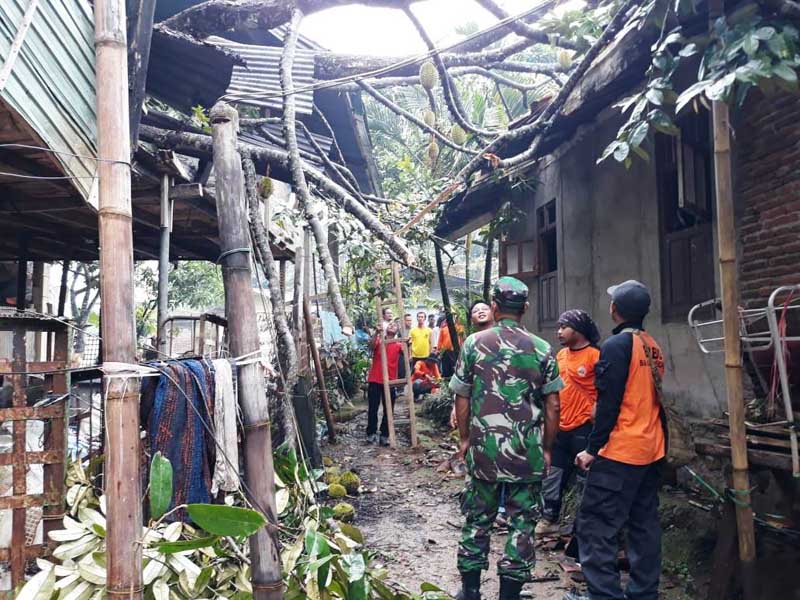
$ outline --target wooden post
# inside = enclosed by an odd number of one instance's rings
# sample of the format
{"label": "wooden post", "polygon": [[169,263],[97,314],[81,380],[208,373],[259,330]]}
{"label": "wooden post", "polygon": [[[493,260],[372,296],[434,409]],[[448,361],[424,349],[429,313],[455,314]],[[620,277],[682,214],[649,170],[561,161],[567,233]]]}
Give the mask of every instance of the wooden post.
{"label": "wooden post", "polygon": [[324,413],[328,430],[328,438],[330,443],[336,443],[335,428],[335,423],[331,409],[323,371],[319,354],[313,332],[309,299],[306,293],[303,300],[303,306],[305,325],[308,342],[314,364],[317,379],[320,390],[320,398]]}
{"label": "wooden post", "polygon": [[[34,311],[40,314],[44,314],[45,310],[44,302],[46,273],[48,272],[45,263],[36,260],[33,264],[32,285],[32,302]],[[43,341],[47,337],[41,330],[34,333],[34,346],[33,361],[45,361],[44,355]]]}
{"label": "wooden post", "polygon": [[393,406],[391,400],[391,387],[389,383],[388,365],[387,360],[385,331],[383,327],[383,306],[381,295],[380,274],[378,274],[376,288],[378,291],[378,295],[376,299],[376,307],[378,319],[378,337],[379,351],[381,358],[383,389],[383,406],[387,420],[390,447],[396,448],[396,439],[394,423]]}
{"label": "wooden post", "polygon": [[67,293],[68,275],[70,267],[70,260],[64,260],[62,266],[62,271],[59,292],[57,315],[61,317],[65,316],[66,295]]}
{"label": "wooden post", "polygon": [[[414,397],[412,384],[408,343],[403,341],[402,348],[403,360],[405,361],[406,385],[405,387],[407,400],[409,408],[410,428],[410,446],[415,448],[418,444]],[[410,333],[405,328],[404,309],[404,303],[402,291],[402,284],[400,274],[399,263],[392,261],[392,278],[395,291],[400,328],[401,338],[405,341]]]}
{"label": "wooden post", "polygon": [[17,266],[17,283],[16,310],[23,311],[27,309],[27,290],[28,242],[27,238],[23,236],[19,236],[18,241],[18,252],[19,258]]}
{"label": "wooden post", "polygon": [[[230,349],[233,357],[251,354],[260,350],[254,300],[251,284],[252,277],[249,256],[251,250],[240,155],[237,151],[238,115],[236,110],[224,102],[218,102],[212,109],[210,115],[213,132],[213,159],[216,178],[216,195],[220,237],[221,258]],[[245,474],[253,505],[263,512],[270,525],[261,529],[250,538],[251,575],[254,600],[280,600],[283,589],[278,541],[271,532],[276,532],[277,517],[274,487],[275,480],[268,404],[264,387],[264,378],[261,365],[257,362],[240,366],[238,373],[239,397],[244,419]]]}
{"label": "wooden post", "polygon": [[[102,362],[134,363],[136,339],[134,320],[134,304],[129,115],[125,0],[96,0],[94,6],[97,93],[96,97],[98,156],[105,159],[97,163],[99,182],[99,220]],[[107,377],[103,378],[106,397],[106,469],[104,481],[107,500],[107,590],[111,597],[142,598],[142,560],[140,539],[142,534],[142,494],[139,467],[141,456],[139,439],[139,382],[137,378]]]}
{"label": "wooden post", "polygon": [[[737,275],[736,234],[731,163],[729,107],[723,102],[717,101],[712,104],[714,147],[714,164],[716,193],[720,280],[722,307],[725,371],[729,417],[733,492],[735,501],[739,551],[744,585],[744,596],[746,600],[752,599],[755,556],[755,538],[749,479],[743,386],[742,355],[739,318],[739,291]],[[722,0],[713,0],[710,6],[710,18],[712,23],[723,11]]]}
{"label": "wooden post", "polygon": [[168,286],[170,246],[171,216],[172,202],[169,197],[170,187],[170,175],[164,174],[161,181],[160,210],[160,245],[158,269],[157,328],[157,350],[164,355],[167,351],[167,343],[164,328],[164,322],[168,314]]}

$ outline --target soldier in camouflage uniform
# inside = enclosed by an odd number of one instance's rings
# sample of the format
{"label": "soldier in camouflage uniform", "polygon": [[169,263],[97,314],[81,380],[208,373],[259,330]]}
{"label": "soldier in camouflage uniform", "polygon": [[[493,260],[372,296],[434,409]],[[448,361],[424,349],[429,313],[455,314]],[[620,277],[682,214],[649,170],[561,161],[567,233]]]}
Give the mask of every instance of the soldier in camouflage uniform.
{"label": "soldier in camouflage uniform", "polygon": [[480,576],[482,570],[488,569],[489,534],[501,503],[505,504],[509,533],[504,553],[498,564],[501,600],[519,598],[523,584],[529,580],[534,562],[534,530],[539,513],[540,483],[549,466],[550,450],[558,430],[559,413],[558,392],[563,385],[549,344],[524,329],[519,322],[527,307],[528,288],[520,281],[511,277],[502,277],[493,289],[492,309],[495,325],[489,329],[471,335],[464,343],[450,387],[456,396],[456,411],[461,444],[460,450],[466,461],[469,475],[462,501],[462,510],[465,520],[458,552],[458,568],[462,577],[462,589],[457,598],[463,600],[480,600]]}

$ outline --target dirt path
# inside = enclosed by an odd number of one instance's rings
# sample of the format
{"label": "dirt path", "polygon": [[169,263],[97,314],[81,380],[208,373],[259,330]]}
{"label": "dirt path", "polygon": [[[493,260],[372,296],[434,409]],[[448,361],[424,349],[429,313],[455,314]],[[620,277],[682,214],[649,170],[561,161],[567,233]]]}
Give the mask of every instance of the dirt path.
{"label": "dirt path", "polygon": [[[412,451],[408,446],[408,411],[398,405],[397,416],[400,443],[397,449],[393,449],[364,444],[366,412],[341,426],[340,438],[337,444],[323,446],[323,453],[344,469],[350,469],[358,473],[367,492],[351,501],[357,511],[355,523],[365,534],[369,548],[379,552],[379,560],[385,561],[392,579],[412,591],[419,591],[421,583],[434,583],[449,593],[457,592],[459,580],[455,564],[457,547],[462,519],[458,506],[458,496],[464,481],[437,472],[435,468],[451,454],[451,442],[419,418],[420,448]],[[568,577],[555,561],[559,555],[538,550],[535,577],[551,579],[526,585],[527,597],[560,599],[570,586]],[[496,598],[498,586],[495,566],[506,539],[505,534],[497,530],[492,538],[491,569],[484,573],[482,590],[485,598]]]}

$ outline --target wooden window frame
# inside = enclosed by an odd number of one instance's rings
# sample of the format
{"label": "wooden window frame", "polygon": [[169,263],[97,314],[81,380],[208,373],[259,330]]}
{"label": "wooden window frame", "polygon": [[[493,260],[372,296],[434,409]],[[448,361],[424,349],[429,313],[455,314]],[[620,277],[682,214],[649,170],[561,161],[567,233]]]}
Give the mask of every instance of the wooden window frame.
{"label": "wooden window frame", "polygon": [[[671,144],[670,159],[674,159],[674,164],[668,167],[665,163],[665,151],[657,146],[655,154],[659,228],[662,323],[685,321],[690,309],[696,304],[712,298],[715,293],[715,279],[713,234],[714,212],[713,186],[709,183],[713,173],[713,157],[711,144],[699,144],[686,140],[682,134],[674,137],[661,136],[656,144]],[[698,182],[695,167],[695,156],[699,153],[704,155],[703,168],[706,181],[705,206],[698,206],[697,189],[687,189],[687,181]],[[673,193],[677,193],[677,209],[697,219],[696,223],[680,228],[674,228],[674,217],[669,214],[671,203],[675,201]],[[675,300],[676,289],[673,283],[677,277],[689,296],[682,300]],[[673,253],[681,254],[684,258],[677,257],[673,261]],[[668,192],[670,185],[676,186],[676,191]],[[692,161],[692,165],[686,165],[687,157]],[[676,179],[667,182],[667,177]]]}
{"label": "wooden window frame", "polygon": [[[559,285],[558,266],[559,262],[558,239],[559,210],[555,198],[542,205],[535,210],[536,228],[538,279],[537,292],[537,318],[540,329],[553,327],[557,321],[559,314]],[[545,272],[543,262],[546,256],[545,245],[545,237],[548,233],[555,236],[555,269]],[[555,306],[554,311],[549,314],[545,314],[545,307],[550,305],[550,299],[554,300]],[[552,219],[548,218],[552,208]]]}
{"label": "wooden window frame", "polygon": [[[521,276],[526,277],[534,277],[539,275],[538,252],[538,237],[533,239],[515,240],[514,241],[508,240],[502,241],[500,245],[500,275],[517,277]],[[522,269],[524,265],[523,252],[523,247],[528,244],[533,244],[533,263],[531,269],[527,270],[518,270],[512,273],[508,271],[508,252],[516,252],[518,269]]]}

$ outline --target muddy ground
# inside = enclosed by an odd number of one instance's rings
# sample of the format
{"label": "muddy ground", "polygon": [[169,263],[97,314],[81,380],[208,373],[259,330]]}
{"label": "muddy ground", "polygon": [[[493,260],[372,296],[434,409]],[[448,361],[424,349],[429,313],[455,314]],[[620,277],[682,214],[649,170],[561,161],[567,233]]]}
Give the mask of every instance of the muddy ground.
{"label": "muddy ground", "polygon": [[[355,417],[341,424],[337,445],[324,445],[322,452],[343,469],[351,469],[360,475],[365,493],[349,500],[357,510],[355,524],[365,533],[367,546],[376,552],[389,570],[391,578],[411,591],[419,591],[421,583],[432,583],[453,594],[458,590],[460,580],[456,568],[456,553],[462,519],[458,506],[458,495],[464,483],[452,474],[437,472],[437,467],[448,458],[455,448],[445,432],[437,431],[427,420],[417,417],[420,446],[416,451],[409,448],[408,431],[408,409],[398,404],[396,417],[399,442],[397,449],[364,444],[366,421],[365,407],[356,404]],[[570,566],[561,552],[539,549],[535,576],[539,581],[526,584],[527,597],[548,598],[561,598],[565,592],[576,585],[562,565]],[[496,529],[492,539],[491,569],[484,573],[482,592],[486,598],[497,598],[498,586],[495,566],[506,540],[505,532]]]}

